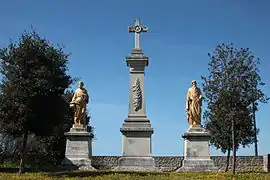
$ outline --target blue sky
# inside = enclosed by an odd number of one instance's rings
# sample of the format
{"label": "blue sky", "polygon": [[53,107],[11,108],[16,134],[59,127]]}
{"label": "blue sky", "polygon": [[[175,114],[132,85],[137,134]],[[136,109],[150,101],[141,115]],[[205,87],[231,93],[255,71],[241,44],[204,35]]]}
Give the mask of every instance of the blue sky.
{"label": "blue sky", "polygon": [[[135,18],[140,18],[143,24],[149,27],[149,32],[142,35],[141,44],[145,55],[149,56],[149,66],[146,70],[145,83],[147,114],[155,130],[152,143],[153,155],[183,155],[183,140],[180,136],[189,128],[185,116],[185,102],[186,92],[193,78],[198,81],[198,86],[201,87],[201,81],[200,77],[208,75],[208,60],[207,53],[212,52],[219,43],[234,43],[236,47],[249,47],[261,60],[260,70],[262,78],[267,84],[264,89],[270,97],[270,64],[269,60],[270,52],[270,26],[269,22],[270,16],[270,1],[232,0],[193,0],[185,1],[181,0],[155,1],[138,0],[134,1],[126,0],[82,0],[78,1],[68,0],[46,1],[24,0],[12,0],[6,1],[2,0],[0,15],[1,28],[0,39],[0,47],[7,45],[9,38],[17,39],[23,30],[29,30],[32,24],[40,34],[55,44],[64,44],[67,52],[71,53],[69,66],[71,75],[81,77],[91,95],[91,102],[89,106],[92,116],[92,124],[95,128],[96,139],[93,143],[93,155],[121,155],[121,134],[119,130],[128,112],[129,69],[126,65],[125,56],[129,55],[134,45],[134,35],[127,33],[127,27],[133,25]],[[260,130],[259,139],[259,154],[265,154],[270,152],[269,139],[270,132],[269,105],[262,105],[257,115],[258,126]],[[238,155],[252,155],[254,151],[253,144],[250,148],[240,149]],[[217,156],[221,153],[212,148],[210,153]]]}

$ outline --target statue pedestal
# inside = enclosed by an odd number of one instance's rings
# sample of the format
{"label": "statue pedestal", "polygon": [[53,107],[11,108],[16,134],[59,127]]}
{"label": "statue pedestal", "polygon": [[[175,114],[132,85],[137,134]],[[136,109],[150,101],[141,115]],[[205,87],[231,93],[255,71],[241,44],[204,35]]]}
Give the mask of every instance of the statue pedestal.
{"label": "statue pedestal", "polygon": [[184,139],[184,159],[182,163],[182,167],[181,167],[177,170],[178,172],[185,171],[199,172],[204,171],[208,171],[213,172],[217,171],[217,166],[216,168],[213,161],[210,157],[210,150],[209,143],[210,135],[205,129],[200,126],[196,126],[192,128],[191,128],[182,136]]}
{"label": "statue pedestal", "polygon": [[153,128],[151,128],[151,125],[148,119],[147,122],[142,122],[142,120],[139,122],[128,122],[128,120],[127,120],[123,123],[123,127],[119,130],[121,131],[123,135],[122,140],[122,149],[123,153],[121,158],[120,159],[119,157],[117,170],[156,170],[155,165],[155,161],[153,157],[152,158],[151,145],[151,136],[153,133]]}
{"label": "statue pedestal", "polygon": [[83,125],[73,125],[69,132],[65,133],[66,139],[67,139],[66,144],[66,148],[65,157],[62,163],[63,166],[68,169],[92,170],[96,170],[91,166],[92,150],[92,141],[93,135],[87,131],[86,127],[83,127]]}

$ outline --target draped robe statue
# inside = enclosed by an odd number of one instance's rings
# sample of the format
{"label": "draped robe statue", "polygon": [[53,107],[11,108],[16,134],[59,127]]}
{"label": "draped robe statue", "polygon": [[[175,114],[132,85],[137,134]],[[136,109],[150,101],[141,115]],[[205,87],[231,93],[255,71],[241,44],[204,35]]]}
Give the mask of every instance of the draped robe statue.
{"label": "draped robe statue", "polygon": [[87,91],[83,86],[84,86],[84,84],[83,82],[79,82],[78,84],[78,88],[75,92],[71,102],[70,101],[70,105],[74,110],[74,124],[77,125],[86,125],[86,106],[89,100],[89,97]]}
{"label": "draped robe statue", "polygon": [[187,119],[191,129],[193,127],[196,125],[201,125],[201,114],[202,98],[202,94],[200,88],[197,87],[197,84],[195,80],[193,81],[192,82],[192,87],[188,89],[188,91],[186,99],[186,107]]}

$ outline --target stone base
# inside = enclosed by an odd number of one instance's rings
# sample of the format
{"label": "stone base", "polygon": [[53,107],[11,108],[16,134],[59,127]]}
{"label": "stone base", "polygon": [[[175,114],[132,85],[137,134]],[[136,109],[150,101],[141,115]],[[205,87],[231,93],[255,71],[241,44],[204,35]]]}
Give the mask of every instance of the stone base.
{"label": "stone base", "polygon": [[118,167],[115,168],[115,170],[127,170],[132,171],[136,170],[145,171],[158,171],[158,168],[155,167],[155,162],[154,158],[150,157],[120,157],[118,161]]}
{"label": "stone base", "polygon": [[210,149],[209,145],[210,135],[204,128],[199,125],[188,129],[190,130],[188,130],[182,137],[184,138],[184,159],[182,163],[182,167],[177,170],[178,171],[191,171],[195,172],[206,171],[217,171],[217,169],[214,164],[213,160],[210,159]]}
{"label": "stone base", "polygon": [[87,127],[83,125],[82,124],[78,125],[73,124],[72,129],[71,127],[70,132],[77,132],[75,133],[83,132],[87,132],[88,134],[87,129]]}
{"label": "stone base", "polygon": [[152,155],[151,137],[154,131],[149,120],[144,116],[139,116],[135,117],[129,116],[125,121],[122,126],[120,130],[122,134],[122,157],[118,161],[118,165],[117,170],[157,170],[155,167],[155,161]]}
{"label": "stone base", "polygon": [[69,158],[65,157],[65,158],[62,162],[62,166],[66,169],[71,169],[88,170],[96,170],[91,164],[91,160],[89,159],[72,158]]}
{"label": "stone base", "polygon": [[120,130],[123,136],[122,137],[122,148],[123,156],[126,157],[150,157],[152,156],[151,149],[151,136],[153,133],[153,128],[151,128],[151,125],[148,119],[148,122],[130,122],[126,120],[123,124],[122,128]]}
{"label": "stone base", "polygon": [[265,172],[270,172],[270,154],[265,155],[263,156],[264,168],[263,168]]}
{"label": "stone base", "polygon": [[209,133],[205,131],[205,129],[200,126],[196,126],[192,128],[191,128],[182,136],[184,139],[184,155],[185,159],[196,159],[194,158],[201,159],[210,159],[210,150],[209,145],[210,135]]}
{"label": "stone base", "polygon": [[67,137],[66,146],[65,158],[62,162],[62,166],[65,168],[70,169],[94,170],[96,169],[91,166],[92,148],[92,139],[93,137],[91,133],[87,132],[86,128],[85,127],[73,125],[69,132],[65,133],[66,139]]}
{"label": "stone base", "polygon": [[218,170],[218,169],[215,165],[213,161],[214,160],[208,159],[209,160],[205,159],[198,160],[200,159],[196,159],[192,160],[183,160],[182,165],[183,166],[176,171],[179,172],[217,172]]}

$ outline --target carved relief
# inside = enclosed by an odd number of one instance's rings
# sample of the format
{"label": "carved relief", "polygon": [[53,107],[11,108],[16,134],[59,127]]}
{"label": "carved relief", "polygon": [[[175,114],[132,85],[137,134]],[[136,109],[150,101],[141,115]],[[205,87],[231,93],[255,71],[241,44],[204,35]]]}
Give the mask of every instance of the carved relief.
{"label": "carved relief", "polygon": [[135,81],[135,82],[133,86],[133,102],[134,110],[137,111],[141,109],[142,107],[142,93],[140,85],[140,81],[138,77]]}

